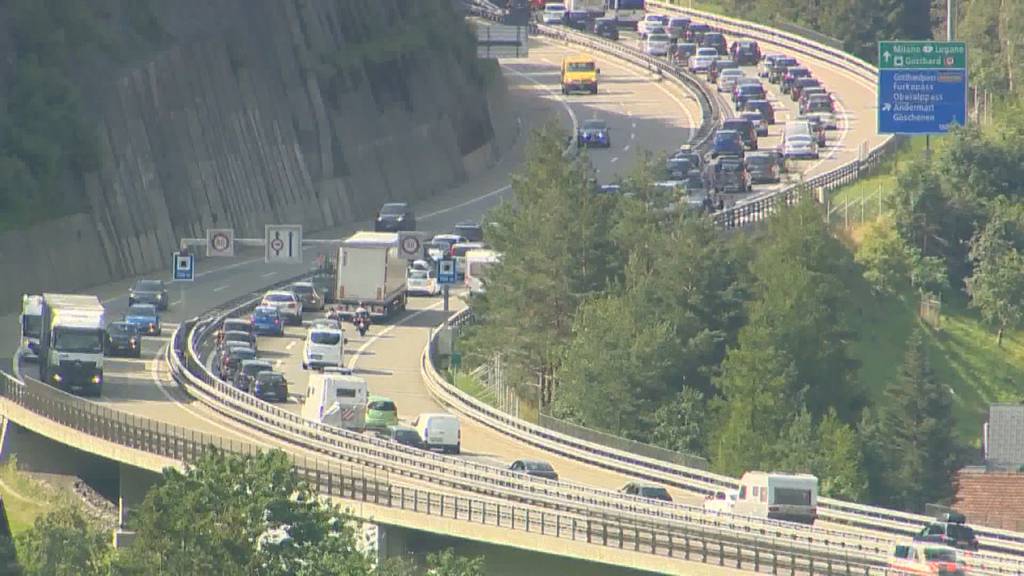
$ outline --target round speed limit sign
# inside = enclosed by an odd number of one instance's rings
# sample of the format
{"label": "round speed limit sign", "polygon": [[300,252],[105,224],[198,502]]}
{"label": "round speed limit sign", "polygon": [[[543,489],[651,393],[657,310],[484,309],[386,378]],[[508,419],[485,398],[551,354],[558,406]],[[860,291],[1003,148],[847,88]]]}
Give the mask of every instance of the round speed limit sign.
{"label": "round speed limit sign", "polygon": [[419,238],[409,235],[411,236],[404,236],[401,241],[401,249],[404,254],[410,257],[415,257],[419,255],[421,245]]}

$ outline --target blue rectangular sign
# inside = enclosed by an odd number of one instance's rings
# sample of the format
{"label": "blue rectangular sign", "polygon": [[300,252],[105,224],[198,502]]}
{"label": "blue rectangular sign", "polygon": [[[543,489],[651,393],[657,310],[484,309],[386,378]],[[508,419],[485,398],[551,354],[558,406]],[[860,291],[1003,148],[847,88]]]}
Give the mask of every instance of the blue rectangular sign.
{"label": "blue rectangular sign", "polygon": [[962,69],[883,69],[879,71],[878,96],[878,133],[883,134],[940,134],[948,132],[952,125],[965,125],[967,110],[967,71]]}
{"label": "blue rectangular sign", "polygon": [[195,267],[194,255],[190,254],[183,254],[179,252],[174,252],[172,256],[172,281],[194,281]]}

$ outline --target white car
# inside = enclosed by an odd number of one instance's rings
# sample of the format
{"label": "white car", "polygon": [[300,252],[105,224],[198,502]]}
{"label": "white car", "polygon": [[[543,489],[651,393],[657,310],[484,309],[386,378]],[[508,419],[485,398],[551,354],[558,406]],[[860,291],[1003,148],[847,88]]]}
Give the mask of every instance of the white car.
{"label": "white car", "polygon": [[412,424],[419,434],[425,449],[430,450],[439,449],[448,453],[459,454],[461,450],[461,431],[459,419],[455,415],[444,413],[425,413],[419,415]]}
{"label": "white car", "polygon": [[645,39],[644,49],[644,53],[650,56],[667,56],[668,54],[671,43],[671,38],[665,34],[651,34]]}
{"label": "white car", "polygon": [[717,514],[724,513],[733,513],[737,497],[737,491],[726,491],[720,490],[706,497],[703,506],[704,511]]}
{"label": "white car", "polygon": [[267,292],[262,299],[260,306],[272,307],[277,309],[280,315],[285,322],[301,326],[303,309],[302,304],[297,295],[292,292],[280,290]]}
{"label": "white car", "polygon": [[565,4],[559,3],[549,3],[545,5],[541,18],[542,24],[560,24],[563,22],[564,16],[567,10]]}
{"label": "white car", "polygon": [[345,340],[343,332],[337,329],[316,327],[309,330],[304,343],[302,365],[304,369],[313,369],[329,367],[340,367],[344,365],[343,350]]}
{"label": "white car", "polygon": [[717,60],[718,56],[717,49],[710,47],[702,47],[697,50],[696,54],[690,57],[688,65],[689,70],[693,73],[702,73],[706,72],[712,63]]}
{"label": "white car", "polygon": [[719,75],[716,83],[718,92],[731,92],[736,85],[738,79],[744,77],[743,71],[739,69],[731,68],[722,71]]}
{"label": "white car", "polygon": [[816,118],[816,121],[820,124],[827,130],[836,130],[838,125],[836,117],[834,113],[826,112],[812,112],[800,116],[800,119],[807,119]]}
{"label": "white car", "polygon": [[783,154],[786,159],[794,158],[795,159],[818,159],[819,155],[817,143],[810,136],[802,135],[796,135],[786,139],[783,146]]}
{"label": "white car", "polygon": [[645,39],[649,32],[648,28],[655,25],[664,27],[666,20],[664,16],[657,14],[646,14],[644,19],[638,22],[637,27],[637,31],[641,39]]}
{"label": "white car", "polygon": [[407,294],[411,295],[434,296],[440,293],[441,288],[433,274],[429,271],[414,268],[407,271]]}

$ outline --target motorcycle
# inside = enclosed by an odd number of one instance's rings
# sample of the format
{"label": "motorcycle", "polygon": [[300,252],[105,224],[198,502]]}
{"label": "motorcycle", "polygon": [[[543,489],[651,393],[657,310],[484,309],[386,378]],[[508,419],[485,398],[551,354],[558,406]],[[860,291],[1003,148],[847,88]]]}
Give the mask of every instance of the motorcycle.
{"label": "motorcycle", "polygon": [[353,319],[353,323],[358,331],[361,337],[365,335],[369,327],[370,323],[370,318],[367,316],[355,316]]}

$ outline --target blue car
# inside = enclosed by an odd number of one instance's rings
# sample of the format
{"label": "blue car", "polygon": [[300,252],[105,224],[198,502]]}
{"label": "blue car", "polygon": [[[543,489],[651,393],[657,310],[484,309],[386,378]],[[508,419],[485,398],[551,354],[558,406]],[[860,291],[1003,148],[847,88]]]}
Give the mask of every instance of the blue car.
{"label": "blue car", "polygon": [[600,119],[589,119],[584,121],[578,131],[577,138],[577,145],[580,147],[590,147],[594,146],[607,148],[611,146],[609,130],[605,121]]}
{"label": "blue car", "polygon": [[156,306],[149,304],[134,304],[127,309],[123,321],[134,326],[140,334],[161,336],[162,331],[160,318]]}
{"label": "blue car", "polygon": [[254,332],[259,335],[269,335],[280,336],[284,334],[284,323],[277,308],[268,306],[259,306],[254,309],[251,315],[251,320]]}
{"label": "blue car", "polygon": [[718,130],[714,136],[711,153],[711,158],[717,158],[720,156],[744,156],[745,148],[741,134],[735,130]]}

